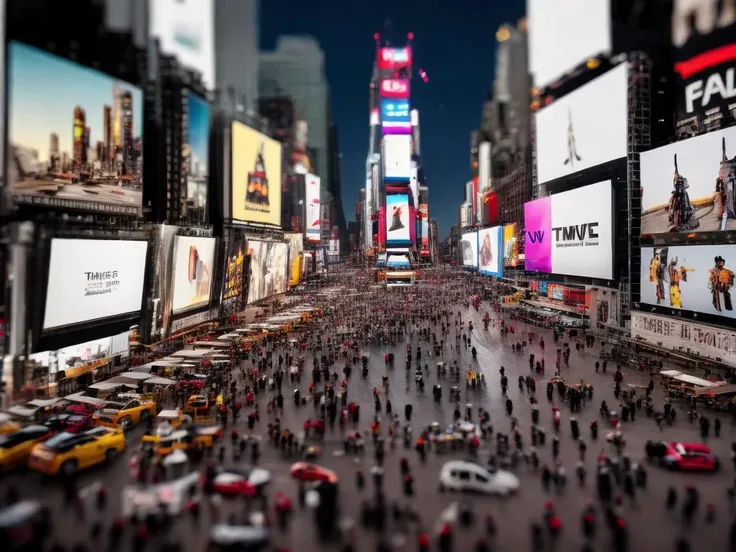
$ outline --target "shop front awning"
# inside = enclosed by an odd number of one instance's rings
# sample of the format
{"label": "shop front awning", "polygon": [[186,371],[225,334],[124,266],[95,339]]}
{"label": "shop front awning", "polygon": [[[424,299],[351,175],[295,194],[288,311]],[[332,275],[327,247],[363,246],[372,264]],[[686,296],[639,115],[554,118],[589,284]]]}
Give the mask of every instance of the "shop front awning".
{"label": "shop front awning", "polygon": [[145,381],[145,384],[164,386],[173,385],[176,383],[174,380],[168,378],[162,377],[153,377]]}
{"label": "shop front awning", "polygon": [[170,355],[173,357],[179,357],[183,359],[202,359],[212,354],[212,351],[209,349],[184,349]]}

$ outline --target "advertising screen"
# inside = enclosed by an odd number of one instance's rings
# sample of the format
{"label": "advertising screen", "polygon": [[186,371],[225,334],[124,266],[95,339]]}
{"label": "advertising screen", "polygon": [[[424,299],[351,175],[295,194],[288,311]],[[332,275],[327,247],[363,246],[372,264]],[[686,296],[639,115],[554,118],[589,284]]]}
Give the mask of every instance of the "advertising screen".
{"label": "advertising screen", "polygon": [[574,190],[542,198],[525,204],[525,266],[527,270],[611,280],[613,270],[613,244],[612,189],[610,181],[604,181]]}
{"label": "advertising screen", "polygon": [[469,232],[462,235],[461,241],[462,257],[463,266],[468,267],[478,267],[478,232]]}
{"label": "advertising screen", "polygon": [[306,203],[305,214],[306,218],[305,225],[305,233],[307,241],[319,243],[321,238],[320,197],[321,180],[319,176],[309,174],[305,176],[306,194]]}
{"label": "advertising screen", "polygon": [[386,126],[387,124],[396,123],[400,123],[405,126],[411,127],[409,100],[403,100],[383,99],[380,104],[382,125]]}
{"label": "advertising screen", "polygon": [[650,234],[676,232],[697,232],[736,230],[736,126],[719,131],[715,131],[642,153],[640,159],[642,195],[642,234]]}
{"label": "advertising screen", "polygon": [[51,242],[51,250],[48,273],[47,293],[43,324],[44,331],[78,324],[104,320],[113,317],[141,312],[148,245],[145,241],[66,239],[53,238]]}
{"label": "advertising screen", "polygon": [[500,277],[503,275],[503,228],[499,226],[498,227],[479,229],[478,236],[478,265],[480,273]]}
{"label": "advertising screen", "polygon": [[229,244],[229,249],[226,261],[225,272],[225,280],[222,295],[223,305],[225,308],[232,307],[231,312],[239,312],[243,304],[243,299],[247,274],[247,241],[244,236],[240,235],[231,240]]}
{"label": "advertising screen", "polygon": [[406,243],[410,241],[410,227],[409,202],[407,194],[394,194],[386,196],[387,218],[386,216],[387,232],[386,241],[387,245]]}
{"label": "advertising screen", "polygon": [[384,98],[399,99],[405,99],[409,97],[409,79],[385,79],[381,81],[380,88],[380,97]]}
{"label": "advertising screen", "polygon": [[202,74],[203,83],[210,90],[215,88],[215,53],[214,30],[214,0],[149,0],[150,34],[159,40],[160,48],[163,54],[176,57],[183,66]]}
{"label": "advertising screen", "polygon": [[282,148],[279,142],[237,121],[233,121],[231,142],[232,154],[232,185],[231,189],[232,199],[232,218],[236,221],[266,224],[277,226],[281,226],[281,194]]}
{"label": "advertising screen", "polygon": [[734,282],[734,274],[733,270],[736,266],[736,245],[702,245],[663,247],[643,247],[641,251],[641,303],[652,305],[660,305],[669,309],[678,309],[736,319],[732,301],[732,289]]}
{"label": "advertising screen", "polygon": [[9,155],[7,161],[7,182],[16,202],[21,203],[107,213],[138,214],[142,207],[143,167],[142,157],[143,95],[139,88],[22,43],[12,42],[7,45],[8,71],[7,94]]}
{"label": "advertising screen", "polygon": [[301,279],[301,256],[304,250],[304,236],[300,233],[285,233],[285,238],[287,239],[288,249],[288,265],[289,285],[294,286],[299,284]]}
{"label": "advertising screen", "polygon": [[189,309],[206,305],[210,302],[216,242],[216,238],[177,236],[174,249],[172,309],[176,313]]}
{"label": "advertising screen", "polygon": [[592,2],[585,0],[564,0],[556,2],[549,2],[545,0],[527,0],[527,10],[530,71],[534,78],[535,87],[543,87],[559,78],[591,57],[610,52],[612,47],[611,16],[610,0],[603,0]]}
{"label": "advertising screen", "polygon": [[550,283],[547,287],[547,295],[549,299],[560,301],[564,301],[564,286],[559,284],[554,284]]}
{"label": "advertising screen", "polygon": [[259,240],[249,240],[249,249],[251,257],[250,274],[250,284],[248,292],[248,304],[253,303],[274,295],[286,292],[288,281],[287,277],[288,245],[284,242],[267,242]]}
{"label": "advertising screen", "polygon": [[397,135],[383,137],[384,145],[384,153],[383,157],[384,165],[384,181],[409,181],[411,176],[411,136]]}
{"label": "advertising screen", "polygon": [[429,223],[428,208],[428,204],[421,204],[419,211],[421,219],[420,226],[421,231],[420,238],[421,251],[429,251]]}
{"label": "advertising screen", "polygon": [[537,136],[537,161],[539,182],[545,182],[627,156],[627,121],[628,67],[623,63],[538,111],[535,115]]}
{"label": "advertising screen", "polygon": [[396,48],[385,47],[379,48],[378,55],[378,69],[399,69],[411,66],[412,60],[412,53],[411,48],[407,47],[401,48]]}
{"label": "advertising screen", "polygon": [[386,265],[389,267],[404,268],[410,266],[410,261],[408,255],[389,255],[387,261]]}
{"label": "advertising screen", "polygon": [[209,102],[193,94],[186,94],[185,103],[185,115],[184,126],[186,130],[186,136],[182,154],[183,170],[186,176],[186,187],[185,204],[181,210],[189,221],[203,223],[207,222],[207,210],[209,171],[209,147],[210,113]]}
{"label": "advertising screen", "polygon": [[515,267],[519,266],[519,250],[517,234],[517,228],[516,224],[510,224],[503,226],[504,267]]}

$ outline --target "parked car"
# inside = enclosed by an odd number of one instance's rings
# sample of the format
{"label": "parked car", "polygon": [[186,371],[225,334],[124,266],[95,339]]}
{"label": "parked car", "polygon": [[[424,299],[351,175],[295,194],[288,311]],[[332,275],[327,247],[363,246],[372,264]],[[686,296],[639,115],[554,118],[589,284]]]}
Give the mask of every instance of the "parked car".
{"label": "parked car", "polygon": [[290,471],[292,478],[306,482],[320,481],[332,483],[336,483],[338,481],[338,477],[336,473],[313,463],[301,462],[297,462],[291,466]]}
{"label": "parked car", "polygon": [[126,446],[124,433],[122,429],[112,429],[100,426],[80,433],[60,433],[46,441],[35,445],[32,450],[28,462],[29,468],[48,475],[54,475],[59,473],[70,475],[79,470],[88,468],[106,461],[112,461],[118,454],[123,452]]}
{"label": "parked car", "polygon": [[12,433],[0,435],[0,473],[6,472],[15,468],[26,466],[31,451],[36,444],[50,437],[53,434],[47,426],[33,425],[18,430]]}
{"label": "parked car", "polygon": [[492,472],[475,463],[466,461],[451,461],[444,464],[440,471],[439,482],[440,490],[466,491],[505,496],[518,490],[520,486],[520,481],[513,473],[502,470]]}
{"label": "parked car", "polygon": [[89,429],[94,425],[91,416],[82,414],[64,413],[52,415],[44,424],[52,431],[59,432],[77,433]]}
{"label": "parked car", "polygon": [[260,495],[265,487],[271,482],[272,477],[270,472],[262,468],[226,467],[219,470],[212,482],[212,487],[213,491],[227,496],[246,496],[250,497]]}
{"label": "parked car", "polygon": [[647,441],[645,448],[648,459],[659,462],[662,466],[672,470],[695,471],[716,471],[721,467],[717,455],[713,454],[709,447],[700,443],[692,443]]}

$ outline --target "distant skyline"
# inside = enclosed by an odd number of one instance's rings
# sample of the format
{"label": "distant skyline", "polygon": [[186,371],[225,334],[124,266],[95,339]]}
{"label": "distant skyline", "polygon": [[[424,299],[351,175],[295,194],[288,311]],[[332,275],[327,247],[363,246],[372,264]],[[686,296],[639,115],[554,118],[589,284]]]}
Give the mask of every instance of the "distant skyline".
{"label": "distant skyline", "polygon": [[188,135],[187,139],[191,152],[196,160],[208,167],[209,147],[210,111],[209,105],[206,101],[195,95],[189,94],[188,99]]}
{"label": "distant skyline", "polygon": [[8,134],[10,143],[37,150],[41,162],[49,162],[50,137],[53,132],[59,136],[59,151],[71,154],[73,150],[73,118],[75,106],[80,106],[85,112],[85,126],[90,127],[90,148],[104,139],[104,105],[113,106],[113,92],[116,87],[131,94],[133,103],[133,139],[142,138],[143,92],[132,84],[114,79],[107,75],[24,44],[12,42],[8,44],[8,74],[7,91],[9,106],[9,121]]}

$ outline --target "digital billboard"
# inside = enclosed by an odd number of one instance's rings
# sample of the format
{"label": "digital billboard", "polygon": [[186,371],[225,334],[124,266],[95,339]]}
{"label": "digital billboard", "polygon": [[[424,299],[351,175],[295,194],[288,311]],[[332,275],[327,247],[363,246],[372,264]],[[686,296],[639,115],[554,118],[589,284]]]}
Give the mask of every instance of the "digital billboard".
{"label": "digital billboard", "polygon": [[613,275],[613,198],[611,181],[604,181],[574,190],[542,198],[525,204],[524,212],[525,230],[525,266],[526,270],[611,280]]}
{"label": "digital billboard", "polygon": [[143,168],[142,154],[143,94],[138,87],[19,42],[10,42],[7,49],[8,69],[7,93],[8,133],[7,184],[16,203],[28,204],[113,214],[139,214],[142,208]]}
{"label": "digital billboard", "polygon": [[174,249],[172,307],[174,314],[180,312],[209,304],[213,282],[216,239],[207,237],[176,236]]}
{"label": "digital billboard", "polygon": [[504,267],[515,267],[519,266],[519,247],[517,235],[517,226],[515,223],[503,226]]}
{"label": "digital billboard", "polygon": [[398,268],[403,268],[410,267],[410,261],[408,255],[404,254],[393,254],[388,256],[386,264],[387,267]]}
{"label": "digital billboard", "polygon": [[231,137],[231,177],[232,219],[241,222],[267,224],[277,226],[281,226],[281,197],[282,147],[279,142],[253,129],[238,121],[233,121]]}
{"label": "digital billboard", "polygon": [[683,310],[723,317],[732,319],[736,319],[731,292],[734,282],[734,273],[733,269],[736,265],[736,245],[725,244],[721,245],[699,245],[664,247],[643,247],[641,251],[641,262],[640,281],[641,289],[640,302],[649,305],[658,305],[671,309]]}
{"label": "digital billboard", "polygon": [[476,231],[462,234],[461,240],[462,260],[463,266],[477,268],[478,266],[478,232]]}
{"label": "digital billboard", "polygon": [[409,182],[411,175],[411,136],[407,135],[391,135],[383,137],[383,152],[384,180],[388,182],[396,181]]}
{"label": "digital billboard", "polygon": [[182,165],[186,180],[186,191],[182,212],[187,220],[204,224],[207,220],[207,209],[209,178],[209,148],[210,114],[209,103],[202,98],[188,92],[185,96],[184,126],[186,130],[185,141],[182,153]]}
{"label": "digital billboard", "polygon": [[383,99],[380,104],[381,122],[383,126],[387,126],[389,124],[399,123],[410,128],[411,126],[409,101],[405,100]]}
{"label": "digital billboard", "polygon": [[736,230],[736,126],[711,132],[649,151],[640,154],[642,202],[641,234],[653,234],[675,232],[698,232]]}
{"label": "digital billboard", "polygon": [[541,109],[535,114],[538,181],[543,183],[627,156],[628,130],[628,67],[623,63]]}
{"label": "digital billboard", "polygon": [[383,70],[388,69],[390,70],[410,67],[412,62],[412,52],[410,47],[396,48],[384,47],[378,49],[378,68]]}
{"label": "digital billboard", "polygon": [[285,233],[285,238],[287,239],[288,249],[288,264],[289,286],[295,286],[299,284],[301,280],[301,271],[302,255],[304,251],[304,238],[303,234],[296,232],[292,233]]}
{"label": "digital billboard", "polygon": [[244,302],[245,284],[247,276],[247,267],[248,253],[247,241],[243,235],[236,235],[229,241],[229,249],[226,260],[225,271],[225,277],[222,295],[222,304],[225,309],[230,312],[240,312],[244,306]]}
{"label": "digital billboard", "polygon": [[529,63],[535,86],[542,88],[558,79],[588,59],[611,51],[612,45],[611,12],[611,0],[601,0],[593,2],[586,0],[564,0],[553,2],[545,0],[527,0],[527,8]]}
{"label": "digital billboard", "polygon": [[305,178],[306,191],[305,196],[306,205],[305,210],[305,236],[307,241],[313,243],[319,243],[321,239],[321,219],[320,215],[321,209],[320,197],[321,189],[321,181],[320,177],[309,173]]}
{"label": "digital billboard", "polygon": [[410,86],[408,79],[383,79],[380,84],[380,90],[379,94],[381,98],[401,99],[405,99],[409,97]]}
{"label": "digital billboard", "polygon": [[144,241],[73,239],[53,238],[51,242],[47,289],[43,326],[43,331],[85,323],[95,322],[126,314],[135,314],[141,311],[144,286],[148,243]]}
{"label": "digital billboard", "polygon": [[503,230],[501,226],[478,230],[478,266],[480,274],[502,277],[503,273]]}
{"label": "digital billboard", "polygon": [[201,73],[203,84],[210,90],[215,89],[215,43],[214,0],[149,0],[149,24],[150,34],[159,40],[159,45],[163,54],[176,57],[183,67]]}
{"label": "digital billboard", "polygon": [[386,196],[386,205],[387,213],[386,222],[387,226],[386,241],[387,245],[403,244],[410,242],[410,229],[409,200],[407,194],[394,194]]}
{"label": "digital billboard", "polygon": [[429,227],[428,204],[420,204],[419,208],[420,218],[421,219],[420,226],[421,231],[420,236],[420,251],[424,252],[428,254],[429,250]]}
{"label": "digital billboard", "polygon": [[248,293],[248,304],[256,302],[276,294],[286,293],[288,281],[287,277],[288,245],[283,242],[277,242],[257,240],[249,240],[249,253],[251,257],[250,272],[250,283]]}

